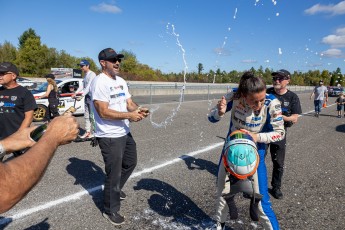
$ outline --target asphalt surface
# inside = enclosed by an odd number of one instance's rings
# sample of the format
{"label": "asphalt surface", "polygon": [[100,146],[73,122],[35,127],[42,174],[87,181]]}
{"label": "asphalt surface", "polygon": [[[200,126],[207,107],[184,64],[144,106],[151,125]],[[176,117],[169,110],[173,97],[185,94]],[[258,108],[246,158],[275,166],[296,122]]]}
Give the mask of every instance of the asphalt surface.
{"label": "asphalt surface", "polygon": [[[127,198],[122,204],[121,213],[126,216],[126,222],[120,227],[115,227],[102,217],[102,186],[104,178],[103,160],[98,147],[91,147],[89,142],[72,143],[59,148],[41,181],[26,197],[11,210],[0,216],[0,229],[12,230],[25,229],[144,229],[207,229],[212,223],[215,207],[215,186],[217,167],[223,140],[228,130],[229,122],[229,115],[215,125],[207,121],[207,114],[209,109],[216,101],[200,101],[184,102],[179,108],[176,103],[148,105],[153,112],[151,118],[131,125],[133,135],[137,143],[138,153],[138,166],[124,188]],[[299,122],[288,130],[288,141],[285,173],[282,190],[284,194],[284,200],[271,200],[282,229],[344,229],[345,203],[345,166],[345,118],[337,118],[334,104],[335,98],[330,98],[329,107],[323,110],[319,119],[309,114],[305,114],[299,118]],[[262,229],[259,223],[251,222],[249,216],[249,202],[238,195],[236,200],[239,211],[239,220],[226,222],[227,229]],[[300,97],[303,113],[313,111],[313,104],[307,93],[301,93]],[[272,165],[269,155],[266,160],[270,178]],[[82,127],[83,127],[83,117],[77,117]]]}

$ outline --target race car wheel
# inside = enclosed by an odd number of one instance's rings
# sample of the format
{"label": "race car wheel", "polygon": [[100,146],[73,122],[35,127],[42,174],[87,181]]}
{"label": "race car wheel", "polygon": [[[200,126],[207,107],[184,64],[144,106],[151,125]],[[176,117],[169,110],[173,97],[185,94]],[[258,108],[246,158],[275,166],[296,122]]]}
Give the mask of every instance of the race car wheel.
{"label": "race car wheel", "polygon": [[34,113],[33,120],[36,122],[45,120],[44,119],[45,115],[47,111],[47,107],[43,105],[37,105],[37,107],[34,111]]}

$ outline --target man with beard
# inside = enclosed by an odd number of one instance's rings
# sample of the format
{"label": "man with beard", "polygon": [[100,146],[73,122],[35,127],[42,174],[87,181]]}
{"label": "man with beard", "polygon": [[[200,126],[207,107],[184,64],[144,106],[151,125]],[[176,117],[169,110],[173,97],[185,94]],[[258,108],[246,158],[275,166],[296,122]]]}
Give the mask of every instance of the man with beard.
{"label": "man with beard", "polygon": [[[291,76],[290,72],[286,70],[282,69],[272,73],[273,87],[268,89],[267,92],[268,94],[272,94],[280,101],[284,123],[285,133],[287,132],[287,128],[292,126],[295,123],[297,123],[298,117],[302,112],[299,97],[294,93],[287,89],[287,85],[289,84]],[[279,199],[283,199],[283,194],[281,191],[281,184],[284,168],[284,164],[286,148],[286,134],[284,139],[276,142],[270,143],[269,145],[273,167],[272,179],[271,183],[272,189],[269,191],[274,198]]]}
{"label": "man with beard", "polygon": [[123,54],[118,54],[111,48],[106,48],[99,53],[98,58],[103,72],[97,76],[92,83],[91,88],[92,103],[91,104],[95,122],[95,134],[96,140],[99,145],[105,164],[105,171],[106,175],[104,189],[104,209],[103,216],[114,225],[120,225],[124,223],[125,219],[119,212],[121,207],[120,200],[126,199],[126,194],[121,190],[132,173],[137,163],[137,155],[136,144],[130,132],[129,121],[137,122],[148,116],[148,110],[140,107],[133,101],[129,92],[126,81],[118,75],[121,61],[124,56]]}

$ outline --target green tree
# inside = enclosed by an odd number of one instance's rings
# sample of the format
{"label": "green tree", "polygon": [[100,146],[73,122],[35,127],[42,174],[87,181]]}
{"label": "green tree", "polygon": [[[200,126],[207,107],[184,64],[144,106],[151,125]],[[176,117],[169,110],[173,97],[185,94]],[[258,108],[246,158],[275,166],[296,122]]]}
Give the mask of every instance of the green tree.
{"label": "green tree", "polygon": [[42,46],[41,43],[40,38],[36,37],[29,37],[25,42],[20,50],[19,50],[17,59],[17,63],[22,72],[27,74],[36,75],[41,75],[46,71],[45,66],[45,60],[48,52],[48,48],[46,46]]}
{"label": "green tree", "polygon": [[198,73],[198,75],[201,75],[202,71],[204,70],[203,65],[202,63],[199,63],[197,67]]}
{"label": "green tree", "polygon": [[3,62],[15,62],[17,54],[17,50],[10,42],[6,41],[2,44],[0,44],[0,63]]}
{"label": "green tree", "polygon": [[32,38],[36,38],[40,39],[40,38],[32,28],[27,29],[29,30],[24,31],[24,33],[18,38],[19,42],[19,49],[22,49],[24,45],[27,40],[27,39]]}

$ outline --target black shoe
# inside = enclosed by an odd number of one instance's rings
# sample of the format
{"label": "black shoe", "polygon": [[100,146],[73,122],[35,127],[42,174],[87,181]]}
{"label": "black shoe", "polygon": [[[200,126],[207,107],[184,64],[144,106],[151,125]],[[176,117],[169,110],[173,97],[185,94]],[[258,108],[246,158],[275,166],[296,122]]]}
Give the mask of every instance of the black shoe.
{"label": "black shoe", "polygon": [[120,191],[120,200],[125,200],[127,196],[123,191]]}
{"label": "black shoe", "polygon": [[273,188],[269,190],[270,194],[276,199],[283,199],[283,194],[280,189],[281,188]]}
{"label": "black shoe", "polygon": [[120,225],[124,223],[125,222],[125,218],[121,215],[117,213],[108,214],[104,212],[103,215],[104,218],[108,220],[111,224],[116,225]]}

